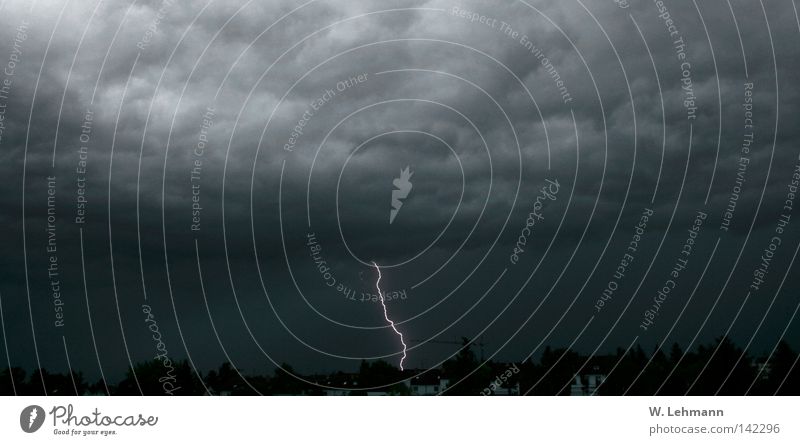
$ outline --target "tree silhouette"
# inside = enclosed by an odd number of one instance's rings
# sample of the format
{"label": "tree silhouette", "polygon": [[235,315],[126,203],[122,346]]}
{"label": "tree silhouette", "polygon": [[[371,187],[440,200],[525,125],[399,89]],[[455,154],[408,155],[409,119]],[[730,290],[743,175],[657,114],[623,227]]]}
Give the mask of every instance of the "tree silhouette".
{"label": "tree silhouette", "polygon": [[722,395],[738,395],[743,393],[755,379],[756,373],[751,363],[752,361],[748,354],[743,354],[742,349],[737,347],[726,337],[718,338],[713,348],[699,348],[698,361],[702,366],[697,375],[697,380],[690,391],[690,395],[713,395],[718,392]]}
{"label": "tree silhouette", "polygon": [[472,350],[472,341],[462,336],[462,349],[452,358],[444,362],[442,366],[443,373],[450,381],[450,385],[454,385],[451,389],[447,389],[445,394],[452,395],[478,395],[485,388],[492,378],[492,370],[490,364],[480,364],[476,358],[475,354]]}
{"label": "tree silhouette", "polygon": [[7,368],[4,370],[0,371],[0,395],[12,395],[16,394],[23,395],[25,394],[26,379],[26,373],[22,368],[14,367],[9,369]]}
{"label": "tree silhouette", "polygon": [[391,383],[391,386],[382,389],[388,393],[395,395],[403,395],[409,392],[408,387],[402,383],[404,373],[384,360],[379,360],[372,362],[362,360],[359,370],[359,387],[364,388],[373,388],[382,387]]}
{"label": "tree silhouette", "polygon": [[756,394],[765,394],[770,395],[774,394],[783,395],[800,395],[800,363],[798,363],[798,354],[794,352],[786,342],[782,340],[777,345],[771,358],[768,362],[765,357],[761,365],[765,366],[764,370],[759,375],[753,392]]}
{"label": "tree silhouette", "polygon": [[172,362],[172,367],[166,367],[161,360],[155,359],[140,363],[134,366],[135,373],[129,368],[124,379],[112,390],[112,395],[140,395],[139,387],[143,395],[201,395],[205,392],[201,383],[194,373],[186,360]]}

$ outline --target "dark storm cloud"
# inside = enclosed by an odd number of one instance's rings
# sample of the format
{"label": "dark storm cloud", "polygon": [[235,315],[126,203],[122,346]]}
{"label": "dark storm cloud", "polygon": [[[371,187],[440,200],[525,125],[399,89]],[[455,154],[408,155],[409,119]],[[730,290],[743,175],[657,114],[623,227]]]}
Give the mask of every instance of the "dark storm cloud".
{"label": "dark storm cloud", "polygon": [[[687,316],[675,335],[682,341],[691,337],[725,281],[749,230],[754,227],[729,292],[738,303],[753,265],[776,221],[797,156],[797,129],[788,123],[797,111],[797,88],[788,80],[797,68],[796,22],[789,2],[766,5],[772,42],[759,4],[732,2],[744,49],[726,3],[692,5],[668,4],[685,42],[698,111],[696,120],[687,121],[680,67],[672,40],[652,1],[634,2],[628,10],[609,2],[570,2],[315,2],[303,7],[294,2],[102,2],[80,2],[37,2],[29,16],[27,2],[5,2],[1,16],[4,55],[11,54],[15,28],[25,19],[29,24],[7,105],[2,148],[3,306],[14,358],[27,366],[33,362],[24,267],[28,267],[33,317],[44,365],[63,367],[62,335],[68,338],[80,368],[95,368],[84,297],[90,301],[101,361],[117,372],[127,365],[121,326],[133,361],[149,358],[153,347],[139,316],[145,290],[159,317],[172,354],[184,357],[188,351],[199,366],[212,366],[225,359],[209,322],[208,311],[231,358],[244,368],[271,366],[252,342],[241,318],[273,358],[311,368],[352,366],[347,361],[329,359],[295,340],[275,317],[272,306],[295,335],[320,350],[342,355],[375,356],[395,352],[390,332],[337,327],[308,307],[294,284],[324,316],[357,326],[381,326],[375,303],[353,303],[326,286],[309,254],[306,235],[313,231],[338,279],[361,292],[373,288],[373,271],[349,255],[386,264],[405,261],[437,239],[431,249],[404,268],[387,269],[387,282],[399,290],[420,282],[461,248],[451,263],[394,309],[401,320],[443,303],[405,325],[413,338],[425,338],[455,323],[444,337],[475,336],[517,293],[557,232],[554,244],[522,297],[485,336],[496,350],[537,305],[569,264],[551,299],[501,355],[516,358],[527,354],[562,313],[602,258],[583,295],[549,343],[568,344],[579,331],[617,261],[644,206],[654,208],[657,216],[648,230],[648,254],[642,254],[625,291],[633,293],[662,237],[666,240],[634,306],[605,346],[627,345],[636,333],[635,321],[674,260],[697,208],[710,214],[691,274],[681,284],[687,295],[718,236],[725,237],[696,315]],[[67,328],[53,328],[53,309],[46,276],[46,176],[58,176],[58,244],[67,298]],[[556,178],[562,186],[523,259],[475,311],[457,321],[503,271],[545,178]],[[743,129],[744,80],[754,83],[755,136],[747,177],[729,233],[717,229],[736,177]],[[84,228],[88,298],[83,291],[75,208],[77,148],[86,110],[94,112],[87,174],[88,217]],[[388,224],[392,181],[406,165],[412,166],[414,187],[395,224]],[[209,106],[214,110],[198,182],[190,181],[198,140]],[[798,241],[788,235],[771,282],[776,286]],[[203,229],[192,233],[192,184],[199,185]],[[572,98],[566,103],[551,73],[525,42],[543,51]],[[28,260],[22,258],[22,168],[26,156],[25,202]],[[321,101],[289,152],[284,147],[313,101]],[[769,302],[767,297],[740,322],[745,339]],[[739,306],[733,303],[718,309],[712,320],[724,331]],[[782,298],[773,314],[775,326],[785,325],[794,303]],[[194,238],[199,242],[207,301],[198,280]],[[613,325],[617,312],[597,317],[599,337]],[[311,228],[307,227],[306,188],[311,173]],[[442,351],[426,349],[426,365],[442,357]],[[458,16],[458,10],[486,16],[483,22]],[[639,25],[652,55],[652,63],[633,21]],[[361,73],[367,80],[336,87]],[[381,133],[388,133],[354,152],[356,146]],[[456,286],[486,257],[469,282]],[[687,165],[689,124],[694,136]],[[112,282],[110,230],[116,274]],[[269,296],[262,290],[256,258]],[[56,142],[55,170],[49,166]],[[315,161],[317,147],[331,132]],[[671,305],[676,315],[684,299]]]}

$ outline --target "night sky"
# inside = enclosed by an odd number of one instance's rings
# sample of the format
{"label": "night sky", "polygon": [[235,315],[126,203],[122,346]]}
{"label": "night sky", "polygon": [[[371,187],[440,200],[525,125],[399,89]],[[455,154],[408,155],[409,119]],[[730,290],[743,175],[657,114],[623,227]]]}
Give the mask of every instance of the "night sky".
{"label": "night sky", "polygon": [[269,372],[284,361],[303,373],[357,370],[362,359],[399,363],[403,352],[399,337],[387,321],[375,287],[379,269],[387,313],[408,346],[405,368],[433,368],[459,351],[460,338],[481,339],[486,359],[511,362],[539,356],[545,347],[570,347],[586,355],[605,354],[637,343],[647,350],[677,342],[687,349],[725,335],[753,355],[767,355],[781,339],[800,347],[798,251],[800,247],[800,200],[795,200],[800,173],[797,72],[800,60],[800,23],[793,0],[765,1],[363,1],[0,1],[0,298],[2,321],[0,365],[65,372],[69,365],[92,378],[121,379],[129,366],[157,355],[156,329],[169,356],[205,371],[227,361],[243,372]]}

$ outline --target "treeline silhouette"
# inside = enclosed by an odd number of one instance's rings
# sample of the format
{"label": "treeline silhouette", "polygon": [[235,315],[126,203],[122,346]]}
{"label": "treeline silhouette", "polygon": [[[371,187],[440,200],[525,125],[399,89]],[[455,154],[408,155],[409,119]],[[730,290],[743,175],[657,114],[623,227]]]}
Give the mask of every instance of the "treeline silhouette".
{"label": "treeline silhouette", "polygon": [[582,390],[593,394],[608,395],[800,395],[800,372],[797,367],[798,355],[784,340],[779,343],[770,357],[753,357],[727,339],[723,338],[685,353],[676,343],[667,351],[658,349],[648,354],[639,346],[607,355],[588,357],[571,350],[546,348],[538,361],[528,360],[521,363],[483,362],[476,356],[468,339],[463,339],[464,349],[437,369],[402,371],[384,361],[362,362],[358,372],[308,375],[300,375],[287,364],[267,375],[242,375],[228,362],[199,378],[186,360],[171,362],[167,373],[163,361],[153,360],[137,364],[115,385],[103,381],[87,382],[81,372],[52,373],[44,369],[27,372],[17,366],[0,371],[0,395],[246,395],[366,395],[371,394],[410,395],[419,384],[432,384],[436,391],[448,395],[508,394],[549,395],[578,395]]}

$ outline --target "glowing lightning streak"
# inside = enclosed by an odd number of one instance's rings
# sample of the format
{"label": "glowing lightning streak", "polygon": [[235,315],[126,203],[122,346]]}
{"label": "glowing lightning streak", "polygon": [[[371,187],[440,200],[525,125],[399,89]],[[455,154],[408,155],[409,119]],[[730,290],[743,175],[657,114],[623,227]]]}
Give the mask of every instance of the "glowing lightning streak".
{"label": "glowing lightning streak", "polygon": [[399,336],[401,344],[403,345],[403,355],[400,361],[400,371],[404,370],[403,366],[403,362],[406,358],[406,354],[407,346],[404,341],[402,333],[397,329],[394,323],[388,316],[387,308],[384,299],[383,294],[379,286],[380,281],[382,277],[380,270],[377,264],[373,260],[373,264],[378,274],[378,279],[376,283],[376,286],[383,309],[385,319],[390,325],[394,332]]}

